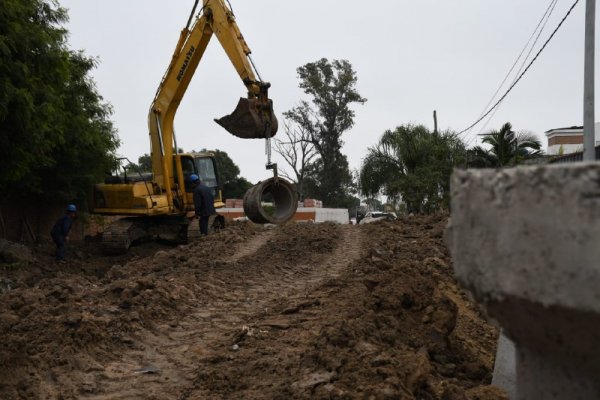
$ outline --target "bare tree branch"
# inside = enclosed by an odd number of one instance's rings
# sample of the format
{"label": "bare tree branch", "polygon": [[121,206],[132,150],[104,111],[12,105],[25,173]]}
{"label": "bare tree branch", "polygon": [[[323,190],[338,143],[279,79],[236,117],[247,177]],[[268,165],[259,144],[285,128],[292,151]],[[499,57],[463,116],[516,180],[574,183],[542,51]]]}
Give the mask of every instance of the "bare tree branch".
{"label": "bare tree branch", "polygon": [[298,186],[298,190],[301,196],[303,195],[303,182],[306,176],[306,171],[308,166],[318,155],[318,153],[313,140],[312,127],[310,123],[306,125],[300,121],[306,122],[307,115],[300,110],[300,106],[295,109],[299,111],[293,118],[286,114],[288,118],[283,121],[283,126],[285,135],[284,139],[275,138],[274,142],[275,146],[275,150],[292,170],[295,176],[295,179],[288,175],[287,178],[295,182]]}

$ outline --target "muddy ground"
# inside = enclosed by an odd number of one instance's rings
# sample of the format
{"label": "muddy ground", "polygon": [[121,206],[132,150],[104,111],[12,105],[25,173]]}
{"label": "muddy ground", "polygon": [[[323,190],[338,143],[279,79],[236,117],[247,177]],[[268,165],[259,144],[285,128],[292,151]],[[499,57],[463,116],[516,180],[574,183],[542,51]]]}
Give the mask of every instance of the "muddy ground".
{"label": "muddy ground", "polygon": [[248,224],[235,224],[217,234],[188,245],[175,248],[150,242],[136,247],[125,257],[102,256],[98,242],[73,243],[68,264],[54,264],[49,244],[34,249],[37,260],[31,265],[0,266],[0,399],[287,399],[292,398],[375,399],[505,399],[502,393],[490,385],[497,334],[457,285],[452,275],[451,261],[442,239],[446,216],[408,217],[396,221],[359,226],[327,224],[293,224],[269,229]]}

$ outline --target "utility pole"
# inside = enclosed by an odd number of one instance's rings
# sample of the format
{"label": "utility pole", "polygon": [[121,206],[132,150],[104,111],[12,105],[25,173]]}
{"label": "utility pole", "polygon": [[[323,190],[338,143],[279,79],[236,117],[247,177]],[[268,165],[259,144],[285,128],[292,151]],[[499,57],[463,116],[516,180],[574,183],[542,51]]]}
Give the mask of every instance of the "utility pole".
{"label": "utility pole", "polygon": [[595,79],[595,26],[596,0],[587,0],[586,5],[585,47],[584,76],[584,144],[583,161],[595,161],[595,95],[594,91]]}
{"label": "utility pole", "polygon": [[434,133],[438,134],[438,126],[437,115],[437,111],[435,110],[433,111],[434,127]]}

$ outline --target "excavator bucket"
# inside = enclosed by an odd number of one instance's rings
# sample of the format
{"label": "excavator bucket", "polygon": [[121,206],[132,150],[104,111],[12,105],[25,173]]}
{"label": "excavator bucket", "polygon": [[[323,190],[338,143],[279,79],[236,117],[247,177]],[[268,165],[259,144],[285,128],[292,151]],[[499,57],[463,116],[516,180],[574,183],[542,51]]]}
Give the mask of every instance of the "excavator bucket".
{"label": "excavator bucket", "polygon": [[269,99],[266,104],[257,99],[240,98],[237,106],[231,114],[215,120],[215,121],[233,135],[244,139],[261,138],[265,138],[274,136],[278,128],[278,123],[273,110],[272,101]]}

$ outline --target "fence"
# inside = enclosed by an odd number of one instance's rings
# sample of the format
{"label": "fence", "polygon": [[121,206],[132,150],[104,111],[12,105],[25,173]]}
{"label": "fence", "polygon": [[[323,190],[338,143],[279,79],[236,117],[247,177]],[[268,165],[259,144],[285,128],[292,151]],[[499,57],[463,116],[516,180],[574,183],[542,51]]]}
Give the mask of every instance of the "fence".
{"label": "fence", "polygon": [[[583,152],[575,152],[577,153],[573,153],[561,156],[558,156],[550,160],[549,163],[564,163],[579,162],[583,160]],[[595,149],[595,158],[596,160],[600,160],[600,146],[596,146]]]}

